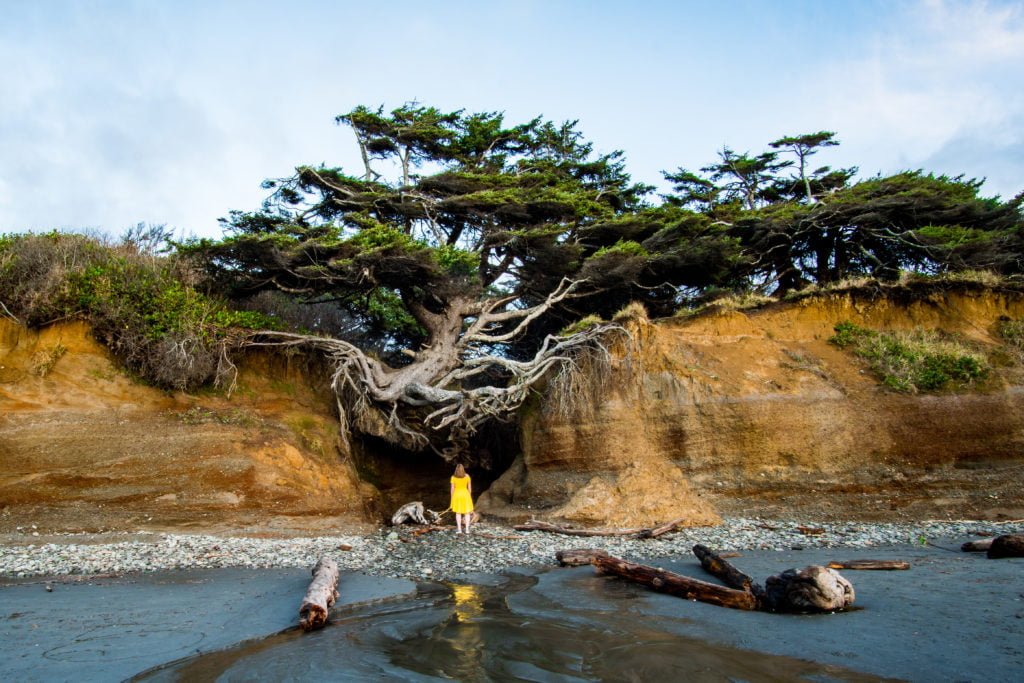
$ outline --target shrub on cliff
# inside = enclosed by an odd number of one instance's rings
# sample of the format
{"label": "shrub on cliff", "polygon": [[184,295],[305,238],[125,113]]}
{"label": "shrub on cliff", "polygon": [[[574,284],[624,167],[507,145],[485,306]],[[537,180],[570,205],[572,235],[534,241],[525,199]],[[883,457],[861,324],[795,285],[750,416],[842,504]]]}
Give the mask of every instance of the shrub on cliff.
{"label": "shrub on cliff", "polygon": [[898,332],[880,332],[860,327],[848,321],[835,326],[835,335],[828,341],[842,348],[852,350],[856,355],[866,360],[885,386],[897,391],[913,393],[936,391],[951,387],[964,387],[984,378],[990,370],[987,359],[958,338],[939,332],[919,330],[910,333]]}
{"label": "shrub on cliff", "polygon": [[0,297],[9,315],[25,325],[36,327],[67,319],[85,319],[92,325],[96,336],[114,352],[131,372],[158,386],[173,389],[191,388],[216,379],[226,360],[225,351],[233,344],[233,328],[275,328],[275,321],[256,313],[229,310],[221,301],[201,293],[192,284],[197,280],[185,261],[157,254],[129,238],[115,244],[94,236],[53,232],[46,234],[7,235],[0,239]]}

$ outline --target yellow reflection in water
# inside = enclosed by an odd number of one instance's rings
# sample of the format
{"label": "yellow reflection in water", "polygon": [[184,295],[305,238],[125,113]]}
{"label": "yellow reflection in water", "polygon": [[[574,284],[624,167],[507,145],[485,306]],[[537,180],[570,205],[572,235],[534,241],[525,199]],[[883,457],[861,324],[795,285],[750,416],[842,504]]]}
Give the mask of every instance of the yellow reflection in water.
{"label": "yellow reflection in water", "polygon": [[452,584],[452,594],[455,604],[455,616],[457,620],[462,623],[470,622],[479,617],[483,610],[483,597],[478,587],[473,585],[456,585]]}

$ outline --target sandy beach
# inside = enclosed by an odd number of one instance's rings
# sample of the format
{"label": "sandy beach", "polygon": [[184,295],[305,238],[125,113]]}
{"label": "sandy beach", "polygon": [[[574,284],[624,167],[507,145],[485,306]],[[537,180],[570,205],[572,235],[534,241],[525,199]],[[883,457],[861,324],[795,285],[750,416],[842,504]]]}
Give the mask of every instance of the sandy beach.
{"label": "sandy beach", "polygon": [[[438,566],[451,565],[444,582],[414,577],[419,569],[410,566],[410,578],[391,578],[372,566],[344,571],[331,624],[322,632],[265,643],[272,648],[312,647],[342,627],[370,632],[381,627],[366,606],[414,604],[417,594],[441,595],[433,609],[438,620],[460,608],[449,597],[455,587],[498,585],[512,576],[528,578],[528,587],[503,598],[505,608],[524,620],[565,623],[596,629],[626,619],[643,625],[645,636],[622,635],[640,653],[655,632],[661,648],[654,664],[661,673],[681,672],[686,660],[666,644],[704,643],[746,655],[725,654],[713,668],[746,658],[781,657],[839,671],[838,680],[873,680],[877,677],[925,681],[1012,681],[1024,667],[1024,559],[989,560],[982,554],[959,552],[959,544],[970,536],[928,539],[927,544],[876,545],[869,548],[842,546],[781,550],[744,549],[732,562],[758,580],[788,568],[851,559],[905,559],[913,565],[909,571],[843,571],[857,591],[856,610],[840,614],[800,616],[742,612],[660,595],[615,579],[596,577],[590,568],[556,568],[552,558],[526,565],[510,554],[506,564],[482,573],[453,535],[426,534],[422,549]],[[0,636],[6,645],[0,659],[0,678],[7,680],[119,681],[173,661],[262,641],[295,627],[299,603],[309,578],[308,568],[234,568],[126,572],[105,577],[83,575],[8,577],[0,587]],[[654,564],[686,575],[708,579],[693,556],[682,551],[649,560]],[[245,679],[250,655],[243,651],[223,666]],[[549,534],[531,534],[537,548],[570,544]],[[321,665],[345,670],[345,656],[332,654]],[[277,679],[262,659],[256,679]],[[582,668],[577,675],[556,680],[595,680]],[[768,669],[755,667],[751,680],[758,680]],[[461,557],[467,558],[464,573],[454,570]],[[479,535],[472,543],[499,543]],[[483,637],[478,648],[498,647]],[[417,621],[406,626],[419,638]],[[586,539],[595,547],[605,546],[601,539]]]}

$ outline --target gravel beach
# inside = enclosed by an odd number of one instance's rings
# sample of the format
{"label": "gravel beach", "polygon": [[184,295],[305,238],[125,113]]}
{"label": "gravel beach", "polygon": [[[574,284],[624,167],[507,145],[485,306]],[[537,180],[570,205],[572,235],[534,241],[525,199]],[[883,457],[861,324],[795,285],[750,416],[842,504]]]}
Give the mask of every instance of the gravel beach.
{"label": "gravel beach", "polygon": [[526,532],[482,522],[468,535],[457,535],[453,529],[416,534],[417,526],[384,527],[370,534],[274,539],[228,536],[144,533],[107,534],[100,538],[90,535],[34,536],[32,528],[7,537],[0,547],[0,577],[10,580],[53,575],[112,574],[178,569],[310,567],[322,554],[335,558],[343,570],[363,571],[382,577],[443,580],[476,572],[491,572],[514,566],[537,567],[554,565],[557,550],[596,547],[628,559],[690,556],[692,545],[699,542],[717,551],[773,550],[786,551],[819,548],[868,548],[907,544],[945,543],[953,550],[960,550],[948,540],[1024,532],[1024,522],[948,521],[885,524],[772,521],[758,518],[733,518],[716,527],[687,528],[655,539],[643,540],[627,537],[581,537],[533,531]]}

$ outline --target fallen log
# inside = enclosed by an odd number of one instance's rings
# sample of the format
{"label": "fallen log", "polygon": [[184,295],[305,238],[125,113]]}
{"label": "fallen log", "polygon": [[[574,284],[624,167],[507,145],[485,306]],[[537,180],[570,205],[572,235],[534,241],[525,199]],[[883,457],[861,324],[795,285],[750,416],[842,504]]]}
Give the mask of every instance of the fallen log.
{"label": "fallen log", "polygon": [[966,542],[961,545],[961,550],[964,552],[980,552],[987,551],[994,541],[992,538]]}
{"label": "fallen log", "polygon": [[[591,550],[590,562],[598,573],[611,574],[652,588],[658,591],[685,598],[736,609],[775,612],[831,612],[847,608],[854,603],[855,595],[852,585],[834,569],[814,565],[799,569],[790,569],[767,579],[764,587],[704,546],[698,544],[693,550],[706,570],[730,585],[726,587],[673,573],[659,568],[630,562]],[[577,551],[581,560],[587,551]],[[566,555],[574,551],[562,551]]]}
{"label": "fallen log", "polygon": [[1024,535],[1002,535],[993,539],[991,544],[987,551],[987,557],[991,559],[1020,557],[1024,557]]}
{"label": "fallen log", "polygon": [[758,595],[763,593],[763,588],[749,576],[739,570],[720,555],[715,553],[703,545],[697,544],[691,549],[700,561],[704,570],[723,581],[728,587],[753,593]]}
{"label": "fallen log", "polygon": [[749,610],[758,609],[758,601],[752,593],[725,587],[676,574],[662,569],[634,563],[610,556],[595,556],[592,562],[598,572],[618,576],[652,588],[657,591],[692,600],[696,600],[734,609]]}
{"label": "fallen log", "polygon": [[320,628],[325,625],[330,607],[334,604],[338,596],[336,588],[339,578],[339,569],[337,563],[332,559],[325,557],[321,557],[312,570],[313,579],[308,588],[299,610],[300,618],[300,627],[306,632]]}
{"label": "fallen log", "polygon": [[870,570],[910,570],[910,562],[894,560],[874,560],[864,559],[865,560],[830,561],[826,566],[831,569]]}
{"label": "fallen log", "polygon": [[556,558],[561,566],[579,566],[592,564],[595,557],[607,557],[609,553],[600,549],[574,549],[572,550],[562,550],[556,552]]}
{"label": "fallen log", "polygon": [[612,537],[625,536],[634,536],[639,539],[646,539],[655,538],[677,530],[687,522],[688,518],[681,517],[651,528],[599,529],[577,529],[572,527],[562,526],[536,520],[531,520],[523,524],[515,525],[514,529],[522,531],[543,531],[568,535],[589,537],[608,536]]}
{"label": "fallen log", "polygon": [[639,528],[615,530],[601,529],[577,529],[569,527],[564,527],[549,523],[536,520],[530,520],[528,522],[514,526],[513,529],[521,531],[543,531],[568,535],[589,537],[602,536],[622,536],[635,535],[647,530]]}
{"label": "fallen log", "polygon": [[658,526],[648,529],[641,530],[637,536],[640,539],[645,539],[656,538],[665,534],[675,531],[687,521],[688,517],[681,517]]}

